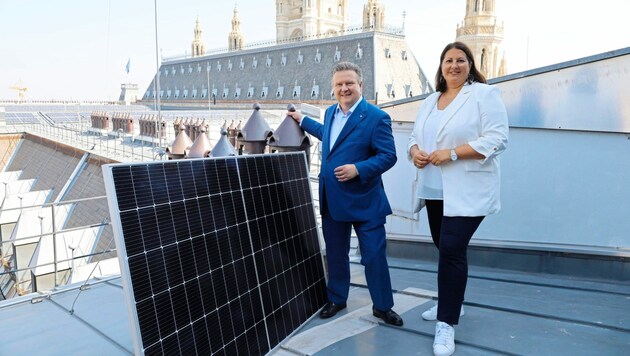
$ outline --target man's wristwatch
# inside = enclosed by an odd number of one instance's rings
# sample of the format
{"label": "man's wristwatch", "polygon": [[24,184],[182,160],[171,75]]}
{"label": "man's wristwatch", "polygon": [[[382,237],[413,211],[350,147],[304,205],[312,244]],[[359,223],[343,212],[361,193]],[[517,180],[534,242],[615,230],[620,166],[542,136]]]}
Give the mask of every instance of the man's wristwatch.
{"label": "man's wristwatch", "polygon": [[450,151],[450,155],[451,161],[456,161],[458,158],[457,153],[456,155],[455,149],[451,149]]}

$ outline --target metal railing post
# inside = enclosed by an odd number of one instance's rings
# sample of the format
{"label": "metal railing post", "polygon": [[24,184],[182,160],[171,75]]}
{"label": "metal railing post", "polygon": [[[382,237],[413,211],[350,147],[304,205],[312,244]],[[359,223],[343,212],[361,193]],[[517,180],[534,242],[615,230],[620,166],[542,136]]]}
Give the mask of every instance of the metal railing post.
{"label": "metal railing post", "polygon": [[58,265],[56,238],[55,214],[55,204],[51,205],[51,217],[52,233],[53,247],[54,269],[54,288],[57,288],[58,284]]}

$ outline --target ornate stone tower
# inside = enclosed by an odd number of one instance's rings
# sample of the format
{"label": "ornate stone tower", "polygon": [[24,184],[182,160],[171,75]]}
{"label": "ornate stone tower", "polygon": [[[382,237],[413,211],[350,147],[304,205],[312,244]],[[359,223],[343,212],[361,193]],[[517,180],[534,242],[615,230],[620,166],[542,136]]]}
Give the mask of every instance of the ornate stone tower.
{"label": "ornate stone tower", "polygon": [[205,54],[205,51],[201,36],[202,34],[202,29],[201,29],[199,17],[197,17],[196,22],[196,24],[194,30],[194,39],[191,46],[192,50],[192,56],[194,57],[201,56]]}
{"label": "ornate stone tower", "polygon": [[232,30],[229,35],[228,42],[229,40],[228,47],[228,51],[242,50],[244,43],[244,38],[240,29],[240,18],[237,7],[235,4],[233,15],[232,24]]}
{"label": "ornate stone tower", "polygon": [[495,0],[466,0],[466,14],[463,23],[458,24],[456,32],[457,33],[456,40],[466,43],[473,52],[478,69],[488,78],[496,77],[507,73],[505,57],[501,49],[501,45],[503,38],[503,24],[498,24],[495,14]]}
{"label": "ornate stone tower", "polygon": [[276,28],[277,32],[276,37],[277,41],[281,41],[291,39],[298,40],[311,38],[318,35],[329,36],[337,35],[341,31],[345,29],[347,25],[347,0],[276,0]]}
{"label": "ornate stone tower", "polygon": [[369,0],[367,4],[364,6],[363,15],[363,28],[376,31],[382,31],[384,27],[385,8],[383,4],[378,0]]}

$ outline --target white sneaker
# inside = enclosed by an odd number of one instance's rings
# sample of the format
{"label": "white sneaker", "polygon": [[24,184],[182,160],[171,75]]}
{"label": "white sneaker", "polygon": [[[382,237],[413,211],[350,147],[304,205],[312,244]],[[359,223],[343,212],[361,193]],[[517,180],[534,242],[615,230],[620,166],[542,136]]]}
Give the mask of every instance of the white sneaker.
{"label": "white sneaker", "polygon": [[454,338],[455,332],[453,327],[446,323],[438,321],[436,324],[436,328],[434,341],[433,346],[433,351],[435,356],[445,356],[452,355],[455,350]]}
{"label": "white sneaker", "polygon": [[[437,312],[438,306],[436,303],[436,305],[421,314],[421,315],[424,320],[431,321],[437,320]],[[460,312],[460,317],[464,315],[465,313],[464,309],[462,304],[462,306]]]}

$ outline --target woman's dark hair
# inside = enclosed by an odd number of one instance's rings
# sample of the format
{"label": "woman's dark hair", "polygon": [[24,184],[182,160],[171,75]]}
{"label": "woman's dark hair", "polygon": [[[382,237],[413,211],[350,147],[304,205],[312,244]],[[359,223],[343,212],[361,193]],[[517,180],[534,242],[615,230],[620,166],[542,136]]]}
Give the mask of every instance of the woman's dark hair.
{"label": "woman's dark hair", "polygon": [[472,53],[468,46],[461,42],[454,42],[446,45],[442,52],[440,56],[440,64],[438,68],[436,73],[435,80],[436,91],[443,92],[447,89],[446,83],[442,74],[442,68],[441,70],[442,63],[447,52],[453,48],[458,49],[464,52],[466,56],[470,66],[470,72],[468,80],[468,84],[475,82],[486,83],[486,78],[476,67]]}

